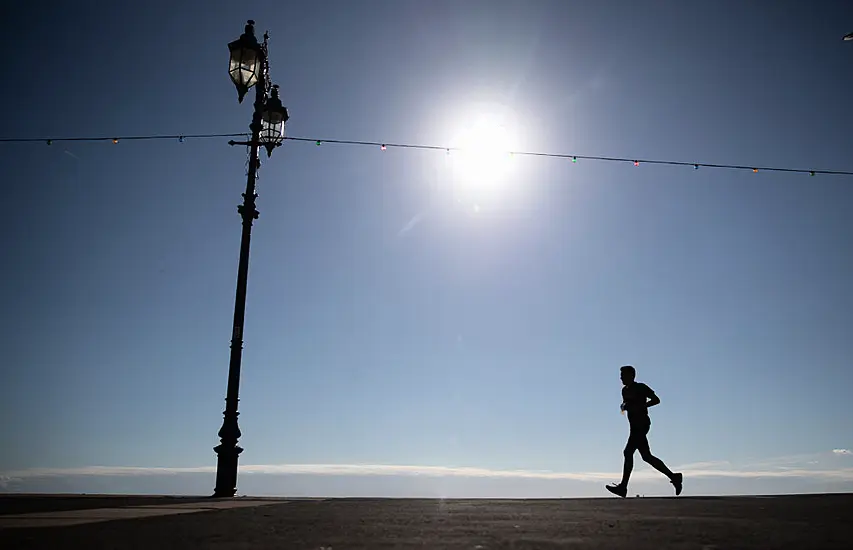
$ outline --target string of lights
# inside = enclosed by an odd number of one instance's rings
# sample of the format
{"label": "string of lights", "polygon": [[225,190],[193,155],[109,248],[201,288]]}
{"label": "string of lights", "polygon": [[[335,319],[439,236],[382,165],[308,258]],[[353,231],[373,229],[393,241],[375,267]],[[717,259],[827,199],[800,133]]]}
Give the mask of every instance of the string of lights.
{"label": "string of lights", "polygon": [[[822,175],[853,176],[853,171],[810,169],[803,169],[773,166],[756,166],[652,159],[555,153],[528,151],[507,151],[507,155],[562,159],[570,160],[573,164],[583,160],[623,163],[630,163],[637,167],[643,164],[691,167],[695,170],[702,168],[710,168],[757,172],[780,172],[806,174],[811,176]],[[0,143],[29,143],[40,142],[49,145],[60,142],[86,142],[109,141],[115,144],[125,141],[160,140],[175,140],[183,142],[189,139],[201,139],[247,137],[247,133],[222,133],[218,134],[177,134],[169,135],[161,134],[126,136],[84,136],[49,138],[0,138]],[[324,139],[284,136],[284,140],[313,143],[318,146],[328,144],[375,147],[383,151],[390,149],[407,149],[443,151],[447,154],[454,152],[465,152],[466,148],[422,144],[398,143],[358,140]]]}
{"label": "string of lights", "polygon": [[228,134],[185,134],[165,135],[161,134],[129,136],[86,136],[51,138],[0,138],[0,143],[16,143],[39,142],[45,143],[48,145],[59,142],[84,142],[111,141],[116,144],[122,141],[161,140],[176,140],[183,143],[186,139],[201,139],[214,138],[237,137],[245,137],[248,133],[230,133]]}

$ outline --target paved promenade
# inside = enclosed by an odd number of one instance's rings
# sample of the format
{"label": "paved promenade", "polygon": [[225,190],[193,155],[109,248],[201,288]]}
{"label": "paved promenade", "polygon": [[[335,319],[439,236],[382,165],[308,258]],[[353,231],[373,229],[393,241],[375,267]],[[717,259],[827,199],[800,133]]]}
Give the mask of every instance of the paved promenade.
{"label": "paved promenade", "polygon": [[209,548],[218,550],[256,548],[335,550],[404,548],[491,549],[552,549],[561,548],[629,550],[853,549],[853,494],[767,497],[690,497],[668,498],[528,500],[300,499],[237,498],[228,500],[181,497],[37,497],[0,495],[0,548],[19,549],[85,548],[90,549],[172,549]]}

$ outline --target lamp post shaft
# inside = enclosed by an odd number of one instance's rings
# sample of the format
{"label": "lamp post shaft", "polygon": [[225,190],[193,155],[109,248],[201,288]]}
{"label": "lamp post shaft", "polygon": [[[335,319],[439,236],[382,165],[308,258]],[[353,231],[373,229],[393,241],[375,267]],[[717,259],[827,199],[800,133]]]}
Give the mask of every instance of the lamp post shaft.
{"label": "lamp post shaft", "polygon": [[256,173],[259,163],[260,134],[262,125],[262,115],[266,99],[266,76],[262,71],[257,83],[253,117],[251,127],[250,157],[246,187],[243,204],[237,207],[242,219],[242,231],[232,332],[226,400],[223,423],[218,433],[221,443],[214,449],[218,456],[216,484],[213,497],[233,497],[236,493],[238,463],[239,455],[243,449],[236,445],[241,434],[238,424],[238,410],[240,377],[243,342],[243,333],[247,288],[251,234],[253,222],[259,215],[255,202],[256,197],[255,186]]}

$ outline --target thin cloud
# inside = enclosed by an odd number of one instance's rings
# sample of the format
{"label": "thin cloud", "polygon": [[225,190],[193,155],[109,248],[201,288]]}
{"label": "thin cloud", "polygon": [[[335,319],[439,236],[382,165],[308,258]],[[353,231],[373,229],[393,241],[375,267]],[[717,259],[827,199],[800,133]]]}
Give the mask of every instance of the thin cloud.
{"label": "thin cloud", "polygon": [[827,465],[842,465],[843,463],[839,461],[839,457],[849,456],[853,454],[850,450],[841,448],[823,452],[781,456],[777,457],[767,458],[755,461],[750,461],[739,465],[739,469],[750,470],[763,470],[768,469],[789,470],[810,469],[822,464],[825,470]]}
{"label": "thin cloud", "polygon": [[831,470],[801,469],[786,468],[778,470],[700,470],[684,473],[694,477],[722,477],[745,478],[807,478],[814,479],[853,482],[853,468],[847,468]]}
{"label": "thin cloud", "polygon": [[[240,465],[240,473],[250,475],[302,475],[325,476],[406,476],[562,480],[596,482],[612,480],[620,476],[620,472],[557,472],[544,470],[495,470],[483,468],[403,465],[313,464],[279,464],[275,465]],[[810,478],[824,480],[853,481],[853,468],[827,469],[788,468],[766,469],[720,469],[729,463],[718,461],[692,464],[679,468],[688,477],[765,478]],[[57,469],[40,468],[9,472],[2,477],[7,485],[11,480],[41,477],[96,476],[160,476],[199,473],[215,473],[215,466],[173,468],[160,467],[154,468],[98,466]],[[631,479],[656,479],[661,475],[649,469],[642,469],[635,472]]]}
{"label": "thin cloud", "polygon": [[698,462],[679,465],[675,469],[676,471],[683,470],[695,470],[714,469],[729,468],[733,465],[728,461],[706,461],[704,462]]}
{"label": "thin cloud", "polygon": [[37,477],[91,476],[134,476],[157,475],[170,475],[192,473],[206,473],[215,472],[215,466],[174,468],[170,467],[128,467],[106,466],[88,466],[75,468],[34,468],[7,472],[1,476],[13,479],[21,479]]}
{"label": "thin cloud", "polygon": [[[404,465],[312,464],[274,464],[272,465],[240,465],[240,472],[246,474],[276,474],[332,476],[336,475],[359,476],[420,476],[443,477],[447,476],[466,477],[523,478],[589,480],[611,479],[616,473],[568,473],[528,470],[493,470],[469,467],[420,466]],[[138,467],[91,466],[76,468],[36,468],[6,473],[8,477],[18,479],[36,477],[61,476],[125,476],[170,475],[193,473],[215,473],[215,466],[173,468],[159,467],[146,468]]]}
{"label": "thin cloud", "polygon": [[329,475],[401,476],[459,477],[498,478],[509,478],[562,479],[584,481],[609,480],[616,474],[604,472],[571,473],[535,470],[494,470],[482,468],[470,467],[419,466],[407,465],[347,465],[319,464],[297,465],[287,464],[285,465],[271,465],[245,466],[240,469],[246,473],[286,474]]}
{"label": "thin cloud", "polygon": [[80,160],[80,159],[78,156],[66,149],[63,152],[68,155],[75,159]]}
{"label": "thin cloud", "polygon": [[766,468],[777,468],[802,466],[809,464],[814,464],[831,455],[825,453],[810,453],[791,455],[787,455],[748,461],[739,466],[743,469],[747,469],[762,470]]}

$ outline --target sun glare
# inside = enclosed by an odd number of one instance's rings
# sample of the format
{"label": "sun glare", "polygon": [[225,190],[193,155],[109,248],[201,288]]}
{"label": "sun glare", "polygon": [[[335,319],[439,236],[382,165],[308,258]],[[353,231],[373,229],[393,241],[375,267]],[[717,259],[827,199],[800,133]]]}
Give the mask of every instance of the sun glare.
{"label": "sun glare", "polygon": [[452,143],[451,159],[454,176],[458,184],[469,190],[485,191],[493,190],[505,183],[512,164],[511,154],[513,143],[512,137],[506,127],[497,119],[486,117],[480,117],[459,133]]}

